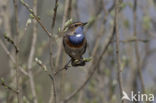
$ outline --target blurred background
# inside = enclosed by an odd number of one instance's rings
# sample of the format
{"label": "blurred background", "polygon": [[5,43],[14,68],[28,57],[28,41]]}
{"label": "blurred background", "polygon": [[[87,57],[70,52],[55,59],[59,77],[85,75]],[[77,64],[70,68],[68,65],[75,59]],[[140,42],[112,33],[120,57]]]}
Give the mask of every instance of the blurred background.
{"label": "blurred background", "polygon": [[[66,99],[76,90],[82,86],[82,88],[72,97],[66,102],[73,103],[120,103],[121,101],[118,74],[118,65],[116,51],[116,38],[114,36],[104,55],[101,55],[106,41],[112,33],[112,29],[114,25],[115,9],[115,0],[58,0],[57,5],[55,4],[57,0],[24,0],[37,16],[37,18],[54,37],[58,36],[55,40],[53,38],[51,43],[49,43],[50,38],[40,25],[34,18],[35,18],[22,3],[24,1],[16,0],[0,0],[0,77],[1,81],[0,88],[0,103],[56,103],[53,94],[53,81],[49,78],[48,73],[52,74],[60,69],[68,62],[69,58],[65,53],[62,44],[62,35],[58,37],[60,29],[64,27],[65,23],[70,20],[75,21],[88,22],[88,24],[85,28],[85,34],[87,38],[88,44],[87,52],[85,53],[84,58],[93,57],[91,61],[87,63],[84,67],[72,67],[60,72],[54,77],[55,81],[56,101],[59,103],[62,101],[65,103]],[[118,15],[118,22],[119,42],[119,49],[121,76],[122,91],[124,91],[130,96],[131,91],[149,94],[154,94],[156,97],[156,28],[156,0],[119,0],[118,6],[119,10]],[[98,64],[93,62],[97,60],[99,55],[103,57]],[[42,65],[42,66],[38,65],[37,61],[34,60],[38,57]],[[43,64],[47,68],[48,72],[46,72],[42,69]],[[51,27],[53,20],[55,21],[54,27]],[[53,9],[58,5],[56,13]],[[53,19],[55,12],[56,14],[56,20]],[[52,51],[52,56],[50,56],[50,48]],[[93,71],[94,75],[89,76]],[[89,78],[86,84],[83,83]],[[125,103],[129,103],[129,101],[125,101]],[[150,103],[156,103],[156,101]]]}

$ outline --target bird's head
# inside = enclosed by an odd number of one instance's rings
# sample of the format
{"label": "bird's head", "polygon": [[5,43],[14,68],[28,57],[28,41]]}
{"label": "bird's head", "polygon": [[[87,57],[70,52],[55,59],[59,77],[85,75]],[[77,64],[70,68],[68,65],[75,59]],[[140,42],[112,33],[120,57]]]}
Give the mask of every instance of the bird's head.
{"label": "bird's head", "polygon": [[71,24],[70,24],[67,29],[69,35],[79,34],[83,34],[83,28],[87,23],[86,21],[85,23],[79,22],[75,22]]}
{"label": "bird's head", "polygon": [[84,22],[86,23],[79,22],[75,22],[75,23],[70,24],[67,29],[66,35],[68,35],[69,40],[74,44],[78,44],[83,42],[81,41],[83,41],[85,37],[83,33],[83,27],[88,23]]}

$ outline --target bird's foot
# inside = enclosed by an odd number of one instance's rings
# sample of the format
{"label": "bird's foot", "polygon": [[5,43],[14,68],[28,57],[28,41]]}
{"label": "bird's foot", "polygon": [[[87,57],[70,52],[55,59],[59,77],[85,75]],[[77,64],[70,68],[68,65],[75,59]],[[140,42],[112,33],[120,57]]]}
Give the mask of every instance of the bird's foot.
{"label": "bird's foot", "polygon": [[75,60],[71,63],[73,67],[74,66],[84,66],[85,64],[86,63],[82,60]]}

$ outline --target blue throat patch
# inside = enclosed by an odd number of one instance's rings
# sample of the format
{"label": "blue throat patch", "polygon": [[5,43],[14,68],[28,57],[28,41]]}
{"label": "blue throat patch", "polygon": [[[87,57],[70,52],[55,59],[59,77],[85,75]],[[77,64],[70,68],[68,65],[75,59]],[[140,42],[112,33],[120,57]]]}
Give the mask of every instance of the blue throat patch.
{"label": "blue throat patch", "polygon": [[82,43],[84,39],[84,35],[82,34],[74,34],[76,35],[69,36],[69,39],[71,43],[76,44],[81,44]]}
{"label": "blue throat patch", "polygon": [[74,35],[69,36],[69,38],[70,42],[77,45],[82,43],[85,37],[83,33],[83,27],[81,26],[79,26],[75,31]]}

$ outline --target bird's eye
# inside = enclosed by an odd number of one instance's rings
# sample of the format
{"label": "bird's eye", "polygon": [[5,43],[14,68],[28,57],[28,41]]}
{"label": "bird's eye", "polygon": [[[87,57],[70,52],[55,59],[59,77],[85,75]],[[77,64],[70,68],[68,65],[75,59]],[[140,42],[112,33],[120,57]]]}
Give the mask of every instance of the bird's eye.
{"label": "bird's eye", "polygon": [[79,25],[77,24],[73,25],[76,27]]}

